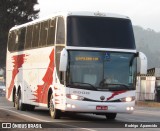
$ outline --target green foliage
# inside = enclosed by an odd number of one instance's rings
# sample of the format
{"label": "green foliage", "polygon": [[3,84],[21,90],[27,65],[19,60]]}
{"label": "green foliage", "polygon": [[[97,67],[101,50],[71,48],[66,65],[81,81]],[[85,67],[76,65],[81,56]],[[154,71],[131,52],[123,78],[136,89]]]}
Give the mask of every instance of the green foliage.
{"label": "green foliage", "polygon": [[19,25],[33,20],[37,18],[38,18],[38,14],[39,10],[35,10],[34,7],[37,3],[38,4],[37,0],[0,0],[0,67],[4,67],[5,66],[6,52],[7,43],[8,33],[10,28],[16,25]]}
{"label": "green foliage", "polygon": [[134,26],[133,28],[134,30],[135,40],[137,48],[137,50],[143,52],[147,56],[148,62],[148,68],[155,68],[153,67],[159,68],[160,66],[160,32],[155,32],[154,30],[150,29],[143,29],[143,28],[138,26]]}

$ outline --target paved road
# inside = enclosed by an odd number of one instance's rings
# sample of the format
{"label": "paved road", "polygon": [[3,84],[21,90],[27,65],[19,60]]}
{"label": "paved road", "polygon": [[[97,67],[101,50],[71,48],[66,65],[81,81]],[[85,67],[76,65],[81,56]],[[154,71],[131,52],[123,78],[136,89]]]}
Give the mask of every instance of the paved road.
{"label": "paved road", "polygon": [[[109,129],[105,127],[107,126],[107,125],[111,127],[124,127],[126,123],[127,125],[125,126],[135,126],[136,128],[136,124],[133,122],[141,122],[137,124],[139,124],[139,127],[142,122],[152,122],[152,124],[158,124],[155,122],[160,122],[160,110],[159,108],[155,108],[137,107],[136,108],[135,112],[132,114],[118,114],[115,121],[110,121],[106,120],[105,116],[100,116],[89,114],[84,114],[80,113],[74,114],[63,114],[62,118],[58,120],[51,119],[47,110],[43,108],[36,108],[36,110],[32,112],[26,111],[18,111],[14,108],[12,103],[7,101],[4,97],[0,97],[0,122],[32,122],[38,122],[36,123],[43,122],[47,123],[47,125],[45,125],[53,128],[57,128],[62,127],[60,128],[65,128],[65,130],[69,130],[69,128],[80,130],[94,131],[97,130],[99,131]],[[147,128],[147,130],[158,130],[160,129],[154,128]],[[130,131],[135,129],[126,128],[128,129],[124,129]],[[137,130],[141,130],[144,131],[145,129],[140,128]],[[112,128],[112,131],[116,130],[117,129]],[[117,130],[124,130],[123,128],[121,128]],[[128,122],[132,122],[130,123],[128,125]]]}

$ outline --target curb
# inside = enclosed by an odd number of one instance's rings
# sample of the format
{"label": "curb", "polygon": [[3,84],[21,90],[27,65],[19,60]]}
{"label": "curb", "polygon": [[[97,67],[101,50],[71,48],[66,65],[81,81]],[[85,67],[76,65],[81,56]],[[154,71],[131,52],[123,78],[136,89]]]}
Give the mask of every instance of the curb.
{"label": "curb", "polygon": [[136,101],[136,106],[150,107],[159,107],[160,109],[160,103],[156,102],[146,101]]}

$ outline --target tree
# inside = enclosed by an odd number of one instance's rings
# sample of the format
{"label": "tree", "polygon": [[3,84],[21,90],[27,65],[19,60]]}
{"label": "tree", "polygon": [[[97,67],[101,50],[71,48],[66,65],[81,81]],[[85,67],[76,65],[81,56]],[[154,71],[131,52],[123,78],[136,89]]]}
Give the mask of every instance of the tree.
{"label": "tree", "polygon": [[37,10],[33,7],[37,4],[38,4],[37,0],[0,0],[0,67],[4,67],[5,65],[6,54],[7,44],[8,33],[10,28],[16,25],[19,25],[33,20],[37,18],[38,18],[38,16],[39,10]]}

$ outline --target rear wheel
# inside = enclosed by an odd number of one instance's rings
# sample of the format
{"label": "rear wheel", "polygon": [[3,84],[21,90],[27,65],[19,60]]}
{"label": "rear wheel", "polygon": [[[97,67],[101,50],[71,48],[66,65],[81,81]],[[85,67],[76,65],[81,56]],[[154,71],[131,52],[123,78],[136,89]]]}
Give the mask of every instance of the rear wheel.
{"label": "rear wheel", "polygon": [[109,113],[105,114],[105,115],[108,120],[114,120],[116,118],[117,114],[118,113]]}
{"label": "rear wheel", "polygon": [[50,101],[50,105],[49,110],[51,118],[55,119],[59,119],[61,115],[61,111],[55,108],[55,106],[52,99],[53,99],[53,96],[51,94]]}
{"label": "rear wheel", "polygon": [[21,94],[21,89],[16,96],[16,93],[15,96],[15,107],[17,110],[21,110],[22,111],[26,110],[26,108],[25,104],[22,103]]}
{"label": "rear wheel", "polygon": [[15,107],[16,101],[16,93],[14,93],[14,99],[13,97],[14,101],[13,99],[14,104],[13,102],[13,107]]}

